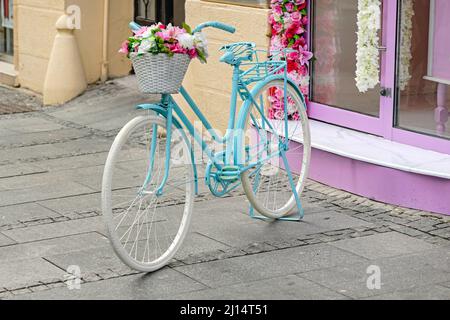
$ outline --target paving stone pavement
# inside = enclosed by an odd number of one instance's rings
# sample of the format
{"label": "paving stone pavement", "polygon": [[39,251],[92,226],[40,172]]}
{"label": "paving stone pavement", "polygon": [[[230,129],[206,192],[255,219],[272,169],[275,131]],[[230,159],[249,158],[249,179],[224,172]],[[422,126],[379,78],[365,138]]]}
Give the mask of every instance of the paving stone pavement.
{"label": "paving stone pavement", "polygon": [[[234,191],[232,198],[216,199],[204,192],[197,198],[191,229],[184,246],[168,267],[153,274],[144,275],[129,269],[117,258],[109,244],[101,217],[100,204],[101,175],[109,148],[119,129],[129,120],[140,113],[133,108],[135,104],[156,98],[141,95],[136,90],[135,79],[128,77],[91,88],[86,94],[63,106],[42,109],[28,114],[0,115],[0,299],[295,299],[450,299],[450,217],[383,204],[309,181],[302,197],[307,215],[302,223],[277,222],[271,223],[250,219],[247,214],[248,204],[241,190]],[[73,264],[81,268],[81,290],[68,290],[66,269]],[[368,289],[368,268],[376,266],[381,271],[381,288]],[[9,92],[3,104],[11,103],[14,93]]]}
{"label": "paving stone pavement", "polygon": [[[25,90],[21,89],[11,90],[7,87],[0,86],[0,115],[8,114],[29,112],[38,110],[42,108],[42,100],[39,96]],[[0,129],[0,133],[4,133],[1,131]]]}

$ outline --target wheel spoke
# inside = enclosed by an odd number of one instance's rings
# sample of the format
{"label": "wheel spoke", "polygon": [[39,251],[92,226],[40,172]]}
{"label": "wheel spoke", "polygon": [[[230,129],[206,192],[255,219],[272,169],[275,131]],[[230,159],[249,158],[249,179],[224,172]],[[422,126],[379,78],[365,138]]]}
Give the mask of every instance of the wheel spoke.
{"label": "wheel spoke", "polygon": [[[186,235],[192,210],[194,192],[193,187],[194,180],[192,166],[178,165],[169,161],[169,168],[165,168],[166,164],[165,160],[166,156],[165,121],[162,117],[149,116],[135,118],[119,133],[108,157],[104,179],[103,192],[103,206],[111,241],[121,259],[132,268],[142,271],[154,271],[166,265],[173,256]],[[170,143],[172,148],[175,140],[178,148],[177,156],[191,154],[185,139],[174,136],[174,140]],[[166,169],[170,170],[169,175],[161,195],[156,193],[162,182]],[[158,134],[152,134],[155,127],[160,128]],[[154,144],[153,161],[150,151]]]}
{"label": "wheel spoke", "polygon": [[[295,189],[300,194],[306,181],[310,155],[309,126],[302,98],[298,96],[296,89],[288,85],[288,93],[289,107],[296,111],[300,117],[299,121],[286,120],[283,115],[279,120],[270,119],[261,113],[261,109],[268,113],[269,109],[273,107],[279,109],[280,105],[276,105],[277,101],[267,98],[276,91],[284,93],[284,81],[274,80],[264,86],[254,95],[253,99],[260,102],[260,111],[253,105],[247,115],[247,127],[243,130],[251,130],[251,135],[247,165],[257,165],[243,174],[242,183],[248,198],[254,208],[262,214],[270,218],[280,218],[289,214],[297,205],[291,185],[289,175],[284,169],[284,161],[280,161],[283,153],[287,153],[289,160],[297,155],[301,158],[298,174],[292,173]],[[294,137],[303,137],[304,143],[292,142]],[[284,94],[277,98],[284,102]]]}

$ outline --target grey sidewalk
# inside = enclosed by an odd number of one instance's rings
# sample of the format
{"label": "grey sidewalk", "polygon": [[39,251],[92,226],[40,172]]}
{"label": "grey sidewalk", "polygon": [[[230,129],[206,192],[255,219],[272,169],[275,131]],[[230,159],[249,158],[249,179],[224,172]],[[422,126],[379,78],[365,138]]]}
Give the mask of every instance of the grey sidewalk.
{"label": "grey sidewalk", "polygon": [[[136,92],[132,78],[125,78],[92,89],[83,96],[64,106],[30,113],[0,116],[0,298],[11,299],[161,299],[336,299],[397,298],[406,299],[421,298],[450,299],[450,218],[386,205],[333,189],[309,180],[303,199],[306,209],[306,221],[299,223],[267,223],[250,219],[247,214],[248,203],[240,190],[232,198],[214,199],[205,192],[196,203],[191,231],[182,250],[170,266],[153,274],[140,274],[129,269],[116,258],[105,235],[100,209],[101,177],[105,160],[114,136],[125,123],[139,113],[132,106],[149,99]],[[80,266],[82,279],[81,290],[69,290],[64,282],[67,268],[72,265]],[[370,290],[366,285],[371,265],[381,270],[381,289]]]}

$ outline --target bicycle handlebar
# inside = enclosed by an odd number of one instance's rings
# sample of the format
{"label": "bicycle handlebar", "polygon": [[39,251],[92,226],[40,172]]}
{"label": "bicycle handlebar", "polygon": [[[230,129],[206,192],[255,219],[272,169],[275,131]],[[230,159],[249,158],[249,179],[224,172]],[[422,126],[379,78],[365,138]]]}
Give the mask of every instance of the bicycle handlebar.
{"label": "bicycle handlebar", "polygon": [[140,29],[141,27],[140,25],[133,21],[129,23],[129,26],[131,30],[136,31]]}
{"label": "bicycle handlebar", "polygon": [[[214,21],[210,21],[212,22],[206,22],[201,24],[194,29],[193,33],[201,32],[200,31],[205,28],[210,27],[216,28],[230,33],[235,33],[236,29],[232,26],[220,22]],[[130,22],[129,26],[133,31],[138,30],[142,27],[141,26],[135,22]]]}
{"label": "bicycle handlebar", "polygon": [[195,33],[199,32],[203,29],[209,27],[217,28],[218,29],[231,33],[235,33],[236,30],[235,27],[219,22],[215,21],[210,21],[212,22],[206,22],[201,24],[194,29],[193,33]]}

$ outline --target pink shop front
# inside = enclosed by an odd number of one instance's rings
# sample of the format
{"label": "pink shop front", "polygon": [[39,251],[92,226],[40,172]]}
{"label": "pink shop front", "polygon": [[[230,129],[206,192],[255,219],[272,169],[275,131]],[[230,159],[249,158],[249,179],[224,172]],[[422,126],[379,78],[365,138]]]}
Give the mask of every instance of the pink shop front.
{"label": "pink shop front", "polygon": [[[314,57],[308,64],[310,79],[308,98],[308,110],[311,120],[313,151],[310,176],[314,180],[379,201],[410,208],[445,214],[450,214],[450,125],[449,121],[450,95],[448,88],[450,84],[450,0],[311,0],[303,13],[310,18],[304,33],[307,42],[306,49],[314,53]],[[293,1],[298,6],[303,0]],[[282,16],[287,9],[282,8]],[[294,164],[297,159],[291,159]]]}

